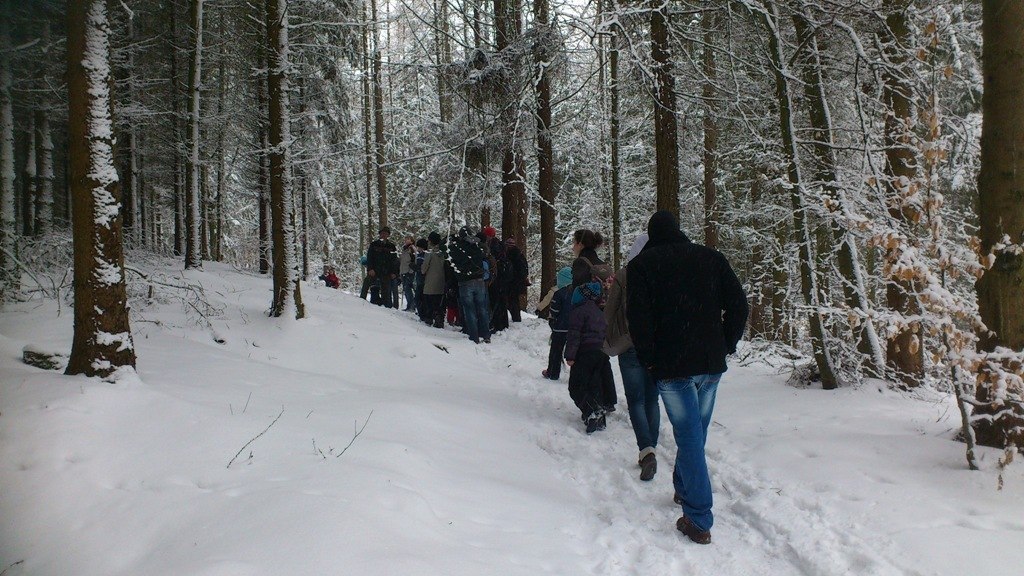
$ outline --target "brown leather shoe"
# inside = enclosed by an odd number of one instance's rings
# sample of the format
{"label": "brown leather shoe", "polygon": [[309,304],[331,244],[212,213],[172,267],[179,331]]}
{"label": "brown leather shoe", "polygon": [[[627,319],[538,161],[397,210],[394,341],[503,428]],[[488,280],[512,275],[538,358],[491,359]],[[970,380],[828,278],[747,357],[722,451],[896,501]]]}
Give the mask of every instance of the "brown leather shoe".
{"label": "brown leather shoe", "polygon": [[678,519],[676,525],[677,529],[685,535],[692,541],[699,544],[706,545],[711,543],[711,535],[710,531],[705,531],[701,530],[692,523],[689,518],[684,515]]}

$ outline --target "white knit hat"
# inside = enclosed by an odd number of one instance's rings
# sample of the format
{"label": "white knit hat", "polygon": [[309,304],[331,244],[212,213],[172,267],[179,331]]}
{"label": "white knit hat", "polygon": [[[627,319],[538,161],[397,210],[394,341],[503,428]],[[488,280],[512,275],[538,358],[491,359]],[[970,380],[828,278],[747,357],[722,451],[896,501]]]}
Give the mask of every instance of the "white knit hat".
{"label": "white knit hat", "polygon": [[627,259],[627,263],[637,256],[642,250],[645,246],[649,239],[648,233],[641,233],[635,240],[628,254]]}

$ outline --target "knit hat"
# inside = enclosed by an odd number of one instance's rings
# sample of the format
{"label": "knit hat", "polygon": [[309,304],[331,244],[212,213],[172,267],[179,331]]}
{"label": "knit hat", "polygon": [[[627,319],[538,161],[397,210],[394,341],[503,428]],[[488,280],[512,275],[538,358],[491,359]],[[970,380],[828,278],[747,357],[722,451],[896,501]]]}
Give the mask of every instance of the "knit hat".
{"label": "knit hat", "polygon": [[504,240],[504,242],[509,246],[516,246],[517,244],[514,238],[513,237],[509,237]]}
{"label": "knit hat", "polygon": [[483,231],[484,235],[488,238],[492,238],[496,237],[496,230],[494,227],[490,226],[484,226]]}
{"label": "knit hat", "polygon": [[668,240],[678,236],[680,232],[679,223],[676,217],[670,211],[662,210],[653,214],[648,223],[648,232],[650,240],[661,241]]}
{"label": "knit hat", "polygon": [[468,239],[472,234],[471,230],[469,226],[463,226],[458,232],[458,237],[461,239]]}
{"label": "knit hat", "polygon": [[386,226],[385,226],[380,229],[379,234],[386,234],[390,235],[391,231],[390,227]]}
{"label": "knit hat", "polygon": [[637,256],[648,242],[649,238],[648,234],[642,232],[635,240],[627,256],[627,263]]}
{"label": "knit hat", "polygon": [[558,288],[560,289],[571,284],[572,282],[572,274],[571,267],[567,266],[562,268],[557,272],[556,277],[556,283]]}
{"label": "knit hat", "polygon": [[434,245],[440,245],[441,241],[441,237],[437,231],[429,233],[428,238],[429,242]]}

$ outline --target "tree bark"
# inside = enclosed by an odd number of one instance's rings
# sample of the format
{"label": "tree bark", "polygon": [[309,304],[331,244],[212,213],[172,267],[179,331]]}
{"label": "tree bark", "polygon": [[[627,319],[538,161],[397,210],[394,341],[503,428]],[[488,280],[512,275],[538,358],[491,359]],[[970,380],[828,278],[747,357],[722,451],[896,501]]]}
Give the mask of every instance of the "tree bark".
{"label": "tree bark", "polygon": [[838,379],[836,375],[829,345],[825,340],[826,336],[821,308],[821,296],[818,285],[813,252],[813,239],[808,222],[805,193],[793,120],[793,100],[789,85],[790,72],[787,65],[788,59],[783,55],[778,7],[765,0],[766,11],[763,15],[769,36],[769,55],[774,69],[780,121],[780,132],[787,164],[791,205],[794,219],[793,240],[798,246],[801,277],[801,291],[805,303],[809,308],[809,319],[810,337],[815,360],[824,389],[834,389],[838,387]]}
{"label": "tree bark", "polygon": [[185,197],[185,269],[197,269],[202,267],[201,236],[201,200],[200,115],[203,32],[204,23],[203,12],[203,0],[191,0],[191,25],[194,38],[190,63],[188,91],[189,96],[188,107],[188,155],[186,161],[186,169],[187,179]]}
{"label": "tree bark", "polygon": [[829,223],[832,246],[838,247],[838,267],[846,307],[857,314],[859,325],[850,326],[860,353],[864,355],[866,372],[873,377],[881,377],[885,359],[878,336],[873,325],[862,271],[854,235],[842,221],[850,215],[850,209],[838,175],[831,114],[824,88],[823,70],[815,31],[804,8],[798,8],[793,17],[798,42],[804,49],[802,64],[805,100],[811,126],[812,148],[815,172],[814,181],[822,187],[826,207],[832,212]]}
{"label": "tree bark", "polygon": [[54,178],[53,151],[54,147],[51,136],[49,122],[49,115],[45,109],[37,109],[35,113],[34,127],[36,134],[35,140],[36,148],[37,175],[38,183],[36,187],[34,233],[38,236],[45,236],[51,232],[53,219],[53,184]]}
{"label": "tree bark", "polygon": [[185,217],[184,201],[185,191],[182,163],[182,150],[184,146],[181,129],[181,122],[180,71],[178,49],[177,18],[176,2],[170,0],[167,4],[170,23],[170,33],[168,43],[168,51],[170,55],[170,76],[172,105],[171,128],[172,140],[173,208],[174,225],[173,234],[173,255],[178,256],[184,255]]}
{"label": "tree bark", "polygon": [[[537,67],[535,83],[537,110],[537,150],[538,172],[538,192],[541,198],[540,206],[541,224],[541,279],[540,294],[546,294],[555,283],[556,266],[555,211],[556,192],[554,185],[553,147],[551,134],[552,118],[550,78],[547,69],[553,57],[550,48],[538,42],[534,47],[534,57]],[[541,43],[546,38],[544,33],[550,25],[548,0],[534,0],[534,24],[540,33]]]}
{"label": "tree bark", "polygon": [[670,21],[666,3],[661,0],[650,0],[651,16],[651,45],[654,73],[654,121],[656,168],[656,205],[658,210],[667,210],[679,219],[679,199],[678,134],[674,82],[669,41],[669,29]]}
{"label": "tree bark", "polygon": [[22,173],[23,187],[20,201],[21,215],[21,235],[30,236],[34,235],[34,199],[37,194],[38,182],[38,165],[36,157],[37,147],[36,143],[35,116],[33,112],[29,110],[29,126],[25,133],[25,152],[24,169]]}
{"label": "tree bark", "polygon": [[292,183],[290,173],[290,124],[288,94],[289,45],[287,19],[288,0],[267,0],[267,27],[269,51],[268,82],[269,154],[272,238],[273,252],[273,298],[270,315],[276,318],[293,312],[296,319],[304,317],[304,309],[301,298],[299,270],[296,258],[294,205],[292,199]]}
{"label": "tree bark", "polygon": [[[620,112],[619,58],[621,38],[621,30],[617,25],[612,28],[611,33],[609,56],[609,81],[610,121],[609,134],[610,160],[609,175],[611,188],[613,265],[615,270],[619,270],[622,265],[621,198],[620,136],[621,125]],[[616,8],[618,3],[612,3]]]}
{"label": "tree bark", "polygon": [[[366,6],[364,2],[363,13],[365,25],[363,26],[361,43],[362,51],[362,114],[364,133],[364,176],[367,217],[366,242],[371,243],[376,238],[379,226],[375,226],[372,194],[373,190],[374,154],[372,147],[372,121],[371,117],[373,113],[371,94],[371,83],[370,79],[371,69],[371,59],[369,42],[370,24],[366,14]],[[362,248],[360,253],[366,253]]]}
{"label": "tree bark", "polygon": [[371,18],[374,23],[371,36],[372,46],[372,75],[374,126],[375,158],[374,163],[378,197],[378,227],[382,228],[388,225],[387,189],[386,170],[386,142],[385,138],[383,94],[381,71],[382,59],[378,35],[376,28],[377,14],[377,5],[376,0],[371,0]]}
{"label": "tree bark", "polygon": [[717,71],[713,46],[716,32],[715,17],[708,11],[701,17],[704,37],[703,58],[704,80],[702,94],[704,101],[704,116],[702,121],[704,136],[704,171],[703,175],[704,195],[704,233],[706,246],[717,250],[719,242],[719,223],[721,219],[717,196],[716,179],[718,175],[718,130],[716,116],[718,112],[716,86]]}
{"label": "tree bark", "polygon": [[[889,62],[882,75],[883,87],[883,101],[887,109],[885,121],[885,186],[890,216],[908,231],[921,216],[915,205],[905,201],[916,193],[918,177],[916,150],[913,143],[914,106],[908,73],[909,59],[907,54],[912,38],[907,13],[911,0],[886,0],[885,7],[889,12],[886,21],[891,37],[884,47],[885,56]],[[901,324],[887,342],[887,366],[904,386],[915,387],[922,383],[924,375],[924,359],[920,321],[914,320],[921,314],[921,307],[916,297],[918,286],[914,280],[901,273],[895,265],[902,254],[899,250],[891,248],[887,250],[888,267],[895,270],[888,279],[886,290],[887,307],[908,320]]]}
{"label": "tree bark", "polygon": [[[526,185],[525,161],[517,137],[517,121],[518,105],[505,105],[506,111],[503,124],[509,132],[508,139],[504,144],[502,164],[502,237],[513,238],[524,252],[526,251],[525,233]],[[518,37],[521,31],[521,6],[518,0],[494,0],[494,22],[496,47],[499,52],[509,47]]]}
{"label": "tree bark", "polygon": [[69,175],[73,201],[74,275],[74,332],[72,349],[66,373],[106,377],[124,367],[134,367],[136,361],[129,323],[124,276],[119,182],[113,163],[112,80],[109,63],[109,27],[104,0],[90,0],[68,3],[68,19]]}
{"label": "tree bark", "polygon": [[[1001,346],[1020,354],[1024,349],[1024,202],[1024,111],[1020,106],[1024,95],[1024,52],[1021,45],[1021,31],[1024,27],[1024,4],[1014,0],[983,0],[983,54],[984,90],[982,103],[983,115],[981,146],[981,167],[978,180],[981,250],[990,265],[977,284],[979,311],[987,330],[979,334],[981,350],[992,351]],[[981,411],[992,419],[975,419],[978,443],[999,446],[1024,444],[1024,408],[1020,404],[1021,389],[1017,388],[1017,403],[1011,407],[987,408]],[[981,403],[997,400],[990,377],[978,385],[977,398]],[[1016,366],[1003,366],[1004,370],[1021,374],[1019,359]]]}
{"label": "tree bark", "polygon": [[7,289],[14,284],[16,267],[13,257],[16,248],[15,211],[15,182],[16,168],[14,154],[14,130],[11,89],[12,79],[10,65],[11,42],[8,18],[0,18],[0,298],[6,295]]}

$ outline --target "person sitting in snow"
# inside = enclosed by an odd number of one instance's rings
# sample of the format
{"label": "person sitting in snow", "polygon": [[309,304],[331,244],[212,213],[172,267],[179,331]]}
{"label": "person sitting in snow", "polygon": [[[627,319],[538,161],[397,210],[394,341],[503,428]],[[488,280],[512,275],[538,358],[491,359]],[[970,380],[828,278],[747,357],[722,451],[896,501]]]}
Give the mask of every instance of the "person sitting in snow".
{"label": "person sitting in snow", "polygon": [[556,286],[548,305],[548,321],[551,331],[548,367],[542,371],[542,377],[553,380],[559,380],[563,354],[566,343],[569,321],[572,291],[571,285],[572,279],[571,268],[567,266],[558,271],[556,277]]}
{"label": "person sitting in snow", "polygon": [[340,278],[337,276],[333,267],[325,264],[323,268],[323,272],[319,278],[320,280],[324,281],[327,287],[336,289],[340,287]]}
{"label": "person sitting in snow", "polygon": [[581,418],[586,425],[586,433],[591,434],[606,427],[605,412],[602,389],[602,372],[607,364],[610,370],[609,357],[602,351],[607,325],[604,315],[598,304],[602,294],[602,286],[600,282],[594,281],[580,285],[572,294],[571,305],[564,356],[570,368],[569,388],[570,396],[581,412]]}

